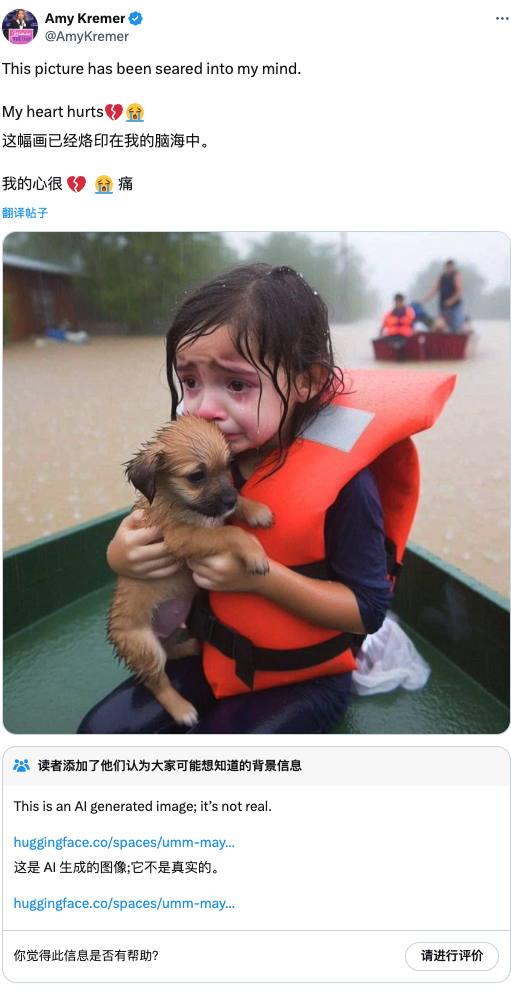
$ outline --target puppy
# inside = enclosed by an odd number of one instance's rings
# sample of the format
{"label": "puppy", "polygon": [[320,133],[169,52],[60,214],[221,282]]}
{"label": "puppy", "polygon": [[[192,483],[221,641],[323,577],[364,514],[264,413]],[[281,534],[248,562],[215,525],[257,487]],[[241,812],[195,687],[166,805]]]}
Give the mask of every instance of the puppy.
{"label": "puppy", "polygon": [[[108,636],[118,656],[153,693],[159,702],[178,723],[192,727],[199,720],[195,708],[172,687],[164,671],[167,657],[176,658],[192,654],[198,650],[197,642],[190,640],[183,644],[174,645],[177,633],[188,612],[197,587],[185,560],[230,552],[237,556],[251,573],[264,574],[269,570],[268,560],[262,548],[242,529],[223,525],[232,516],[254,527],[270,527],[274,518],[268,507],[240,496],[232,485],[229,469],[230,451],[222,432],[215,425],[195,416],[185,415],[166,426],[127,464],[126,475],[140,493],[134,505],[145,513],[140,527],[155,526],[162,530],[165,547],[183,567],[169,579],[145,580],[119,577],[109,614]],[[171,632],[163,646],[151,624],[157,607],[167,602],[164,612],[172,614]]]}

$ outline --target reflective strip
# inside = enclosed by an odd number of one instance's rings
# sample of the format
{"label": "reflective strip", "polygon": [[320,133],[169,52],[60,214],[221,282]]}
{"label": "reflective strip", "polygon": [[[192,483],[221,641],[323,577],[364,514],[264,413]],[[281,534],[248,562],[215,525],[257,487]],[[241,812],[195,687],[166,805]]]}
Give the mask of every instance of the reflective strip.
{"label": "reflective strip", "polygon": [[302,432],[301,437],[347,452],[351,450],[375,415],[363,410],[346,407],[332,406],[324,408],[311,424]]}

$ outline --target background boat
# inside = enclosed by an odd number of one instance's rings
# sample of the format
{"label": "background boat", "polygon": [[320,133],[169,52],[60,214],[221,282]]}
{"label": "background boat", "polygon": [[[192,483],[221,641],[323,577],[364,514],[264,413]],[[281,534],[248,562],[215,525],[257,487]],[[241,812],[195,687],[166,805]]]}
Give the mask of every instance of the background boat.
{"label": "background boat", "polygon": [[473,355],[477,336],[474,331],[458,332],[454,333],[435,331],[418,331],[407,337],[400,348],[391,340],[393,336],[382,336],[372,340],[375,359],[379,361],[418,361],[441,360],[461,360]]}

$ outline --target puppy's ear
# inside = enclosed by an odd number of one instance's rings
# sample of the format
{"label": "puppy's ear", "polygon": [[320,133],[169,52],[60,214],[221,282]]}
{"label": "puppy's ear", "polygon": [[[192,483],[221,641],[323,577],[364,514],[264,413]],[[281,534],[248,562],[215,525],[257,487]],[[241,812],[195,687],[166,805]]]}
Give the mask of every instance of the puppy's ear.
{"label": "puppy's ear", "polygon": [[133,458],[126,466],[125,473],[128,479],[134,486],[138,490],[144,495],[150,504],[153,502],[156,490],[157,472],[161,467],[163,459],[163,452],[143,451]]}

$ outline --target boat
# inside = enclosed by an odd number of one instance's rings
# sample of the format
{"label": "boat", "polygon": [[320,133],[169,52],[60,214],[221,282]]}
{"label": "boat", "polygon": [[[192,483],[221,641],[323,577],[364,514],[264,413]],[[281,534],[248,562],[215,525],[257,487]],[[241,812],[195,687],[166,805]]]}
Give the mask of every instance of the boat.
{"label": "boat", "polygon": [[476,338],[475,332],[471,330],[456,332],[450,332],[426,330],[420,330],[405,338],[400,337],[400,344],[395,343],[397,336],[386,335],[372,340],[375,359],[379,361],[403,361],[460,360],[465,359],[473,354]]}
{"label": "boat", "polygon": [[[126,513],[127,509],[5,553],[4,562],[4,725],[9,732],[17,734],[74,734],[85,712],[128,676],[123,667],[117,664],[106,638],[106,617],[115,582],[105,559],[106,547]],[[355,699],[331,734],[441,734],[502,733],[509,725],[509,601],[417,546],[408,545],[392,608],[401,624],[431,668],[429,682],[416,693],[399,690],[383,695]]]}

